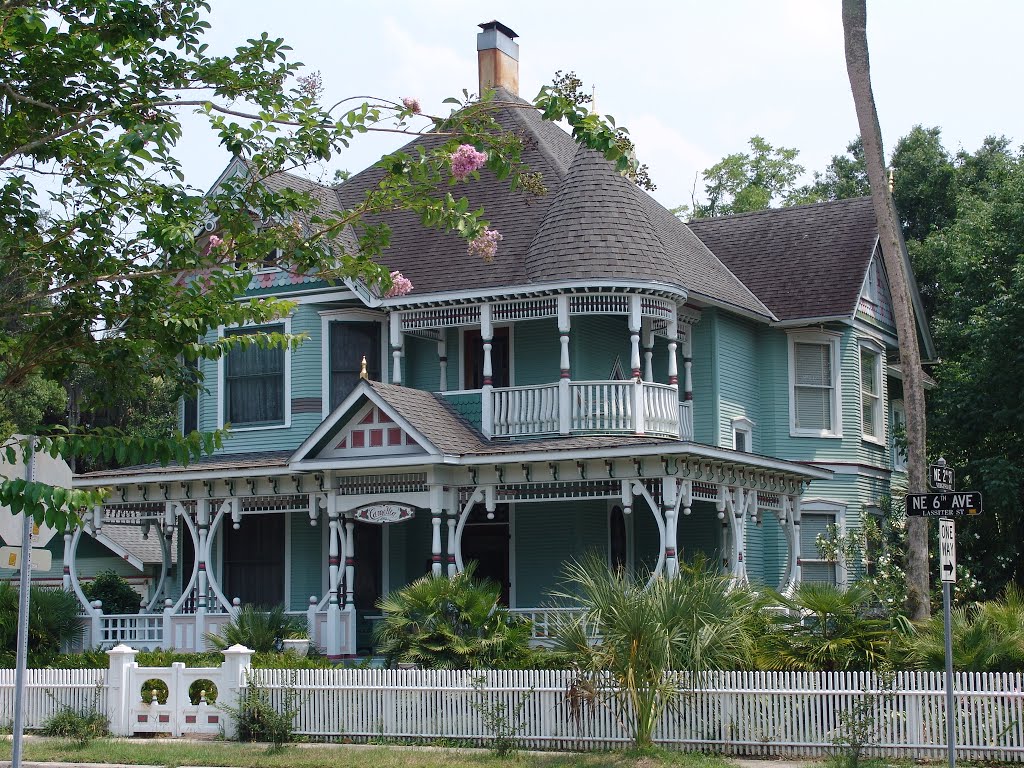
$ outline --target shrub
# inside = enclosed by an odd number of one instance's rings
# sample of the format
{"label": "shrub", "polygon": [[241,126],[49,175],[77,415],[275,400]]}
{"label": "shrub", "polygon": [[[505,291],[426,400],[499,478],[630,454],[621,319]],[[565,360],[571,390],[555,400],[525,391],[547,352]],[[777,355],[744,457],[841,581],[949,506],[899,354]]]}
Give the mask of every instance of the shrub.
{"label": "shrub", "polygon": [[791,597],[772,592],[773,600],[788,610],[771,617],[768,630],[758,643],[757,657],[760,668],[774,670],[819,671],[875,670],[886,660],[890,634],[889,623],[866,615],[873,596],[866,586],[858,583],[845,590],[833,584],[806,582],[799,585]]}
{"label": "shrub", "polygon": [[107,735],[109,723],[107,717],[100,709],[103,693],[103,685],[97,685],[89,706],[81,711],[65,706],[60,709],[43,723],[41,730],[42,735],[68,739],[83,747],[96,738]]}
{"label": "shrub", "polygon": [[138,614],[140,607],[141,596],[130,584],[126,579],[111,569],[98,574],[92,581],[82,585],[83,594],[91,601],[98,600],[102,601],[102,609],[105,614]]}
{"label": "shrub", "polygon": [[379,653],[385,656],[389,664],[403,663],[436,669],[460,669],[505,667],[518,668],[529,655],[530,626],[528,621],[513,616],[499,604],[500,588],[492,582],[474,580],[473,565],[452,577],[427,575],[380,600],[377,605],[386,615],[375,631]]}
{"label": "shrub", "polygon": [[244,742],[269,742],[273,748],[278,749],[294,740],[293,724],[294,718],[298,711],[294,672],[289,683],[282,688],[280,711],[273,704],[267,689],[259,685],[251,675],[247,676],[247,686],[240,692],[238,706],[216,705],[232,716],[236,724],[238,740]]}
{"label": "shrub", "polygon": [[300,619],[287,616],[283,605],[266,608],[250,604],[241,606],[235,618],[222,628],[222,634],[207,633],[205,639],[218,650],[222,651],[236,644],[240,644],[258,652],[267,652],[279,650],[282,641],[290,632],[304,631],[304,626]]}
{"label": "shrub", "polygon": [[[60,653],[62,647],[80,639],[84,629],[79,618],[80,605],[76,596],[60,589],[32,586],[30,590],[29,629],[28,644],[30,666],[45,666]],[[0,583],[0,652],[13,658],[16,648],[19,604],[17,588],[7,583]]]}

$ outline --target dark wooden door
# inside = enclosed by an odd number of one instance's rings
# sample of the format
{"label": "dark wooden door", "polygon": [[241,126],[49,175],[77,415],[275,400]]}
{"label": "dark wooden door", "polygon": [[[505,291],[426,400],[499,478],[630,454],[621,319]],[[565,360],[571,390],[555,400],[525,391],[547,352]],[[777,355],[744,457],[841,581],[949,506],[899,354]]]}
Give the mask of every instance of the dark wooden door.
{"label": "dark wooden door", "polygon": [[474,560],[477,564],[475,573],[478,578],[489,580],[499,585],[501,589],[500,599],[503,605],[509,605],[510,585],[509,551],[510,546],[509,509],[507,505],[498,505],[493,518],[489,520],[483,506],[479,505],[472,511],[464,529],[462,539],[462,555],[464,565]]}
{"label": "dark wooden door", "polygon": [[231,601],[237,596],[243,604],[250,603],[265,606],[271,606],[285,603],[284,587],[285,579],[285,515],[281,514],[244,515],[240,528],[236,531],[227,521],[223,530],[223,588],[225,596]]}
{"label": "dark wooden door", "polygon": [[[464,375],[463,388],[468,389],[480,389],[483,385],[483,341],[479,330],[465,330],[464,337]],[[493,333],[491,356],[492,368],[492,384],[496,387],[510,387],[510,340],[508,328],[496,328]]]}

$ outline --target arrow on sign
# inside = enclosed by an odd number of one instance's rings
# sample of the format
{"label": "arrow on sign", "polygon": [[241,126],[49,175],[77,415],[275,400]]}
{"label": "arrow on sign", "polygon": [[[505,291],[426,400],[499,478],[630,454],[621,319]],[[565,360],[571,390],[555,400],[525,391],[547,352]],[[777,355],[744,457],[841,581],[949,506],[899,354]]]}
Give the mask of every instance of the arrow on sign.
{"label": "arrow on sign", "polygon": [[947,562],[943,564],[942,569],[945,573],[952,574],[954,570],[954,566],[951,563]]}

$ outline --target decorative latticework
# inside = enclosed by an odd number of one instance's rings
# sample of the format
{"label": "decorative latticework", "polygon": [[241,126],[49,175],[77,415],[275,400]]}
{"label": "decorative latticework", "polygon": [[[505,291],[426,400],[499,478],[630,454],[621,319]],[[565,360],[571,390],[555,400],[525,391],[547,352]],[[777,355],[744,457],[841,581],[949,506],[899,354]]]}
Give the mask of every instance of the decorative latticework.
{"label": "decorative latticework", "polygon": [[571,296],[569,300],[570,304],[570,314],[625,314],[629,312],[629,306],[630,296],[623,294],[586,294]]}
{"label": "decorative latticework", "polygon": [[242,513],[283,512],[307,512],[309,507],[309,494],[291,494],[285,495],[239,497]]}
{"label": "decorative latticework", "polygon": [[555,317],[557,313],[557,297],[550,296],[536,299],[525,299],[496,303],[492,307],[492,316],[494,321],[503,321]]}
{"label": "decorative latticework", "polygon": [[103,521],[108,524],[139,525],[144,521],[151,521],[165,515],[165,502],[146,501],[148,502],[133,502],[111,503],[104,504],[103,513]]}
{"label": "decorative latticework", "polygon": [[480,325],[481,305],[458,305],[425,309],[410,310],[400,313],[402,331],[408,331],[420,329]]}
{"label": "decorative latticework", "polygon": [[391,474],[346,476],[338,478],[338,489],[342,495],[387,494],[396,494],[418,492],[424,492],[428,490],[426,473]]}

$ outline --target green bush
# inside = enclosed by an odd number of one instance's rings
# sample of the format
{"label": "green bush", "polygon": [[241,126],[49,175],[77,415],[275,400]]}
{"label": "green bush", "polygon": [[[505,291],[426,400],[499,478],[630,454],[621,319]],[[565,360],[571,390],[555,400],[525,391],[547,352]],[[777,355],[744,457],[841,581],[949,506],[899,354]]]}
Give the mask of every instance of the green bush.
{"label": "green bush", "polygon": [[242,742],[266,742],[271,744],[273,748],[279,749],[294,740],[293,724],[294,718],[298,712],[294,673],[288,684],[282,687],[281,706],[279,711],[271,702],[269,692],[248,675],[247,686],[241,691],[237,706],[217,705],[230,714],[236,723],[238,740]]}
{"label": "green bush", "polygon": [[105,614],[137,614],[140,608],[141,596],[130,584],[126,579],[112,570],[107,570],[96,576],[93,580],[82,585],[83,594],[91,601],[102,600],[102,609]]}
{"label": "green bush", "polygon": [[452,577],[427,575],[380,600],[377,605],[386,615],[375,631],[379,654],[383,654],[389,664],[404,663],[435,669],[519,668],[529,656],[530,625],[528,621],[513,616],[499,604],[500,588],[494,583],[474,579],[474,570],[471,566]]}
{"label": "green bush", "polygon": [[61,708],[44,722],[41,729],[41,735],[68,739],[83,747],[93,740],[108,734],[109,719],[101,710],[103,687],[97,684],[89,706],[81,711],[65,706]]}
{"label": "green bush", "polygon": [[[34,667],[45,666],[60,653],[62,647],[80,639],[84,629],[79,618],[80,603],[73,594],[57,589],[34,586],[30,588],[29,630],[28,641],[29,665]],[[0,658],[5,661],[10,657],[12,667],[16,649],[19,603],[19,590],[7,582],[0,584]]]}
{"label": "green bush", "polygon": [[276,606],[268,608],[247,604],[241,606],[236,617],[222,628],[222,634],[207,633],[204,637],[216,649],[222,651],[236,644],[240,644],[254,651],[261,652],[271,652],[279,649],[283,639],[293,632],[305,631],[304,622],[297,618],[288,616],[283,606]]}

